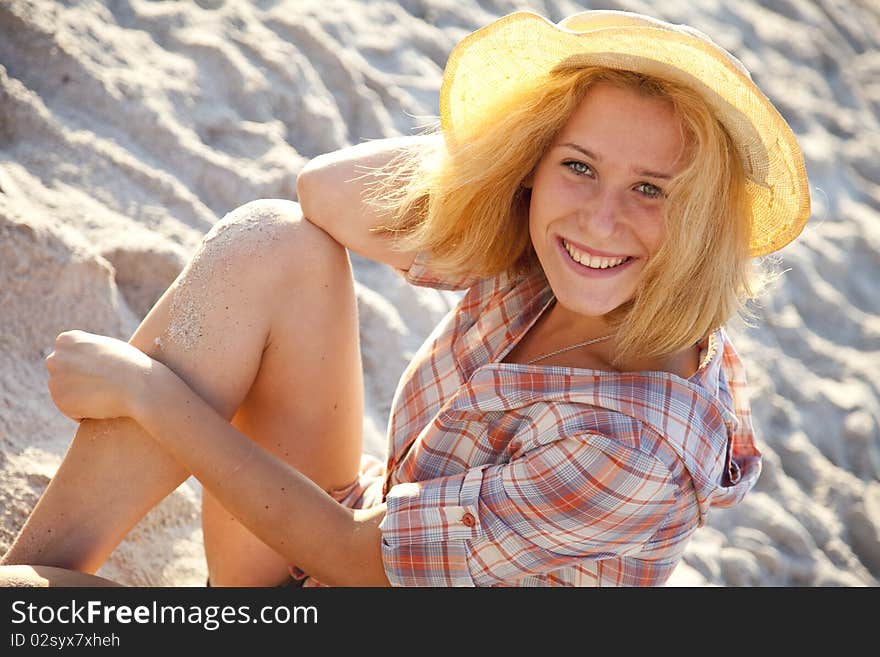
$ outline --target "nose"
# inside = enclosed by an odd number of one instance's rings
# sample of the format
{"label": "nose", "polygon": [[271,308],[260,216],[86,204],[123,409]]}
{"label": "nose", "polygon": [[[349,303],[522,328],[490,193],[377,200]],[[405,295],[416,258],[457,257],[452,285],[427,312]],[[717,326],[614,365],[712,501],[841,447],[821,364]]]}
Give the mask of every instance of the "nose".
{"label": "nose", "polygon": [[607,238],[613,235],[619,219],[621,200],[615,190],[609,188],[601,191],[592,198],[583,208],[579,214],[580,227],[596,238]]}

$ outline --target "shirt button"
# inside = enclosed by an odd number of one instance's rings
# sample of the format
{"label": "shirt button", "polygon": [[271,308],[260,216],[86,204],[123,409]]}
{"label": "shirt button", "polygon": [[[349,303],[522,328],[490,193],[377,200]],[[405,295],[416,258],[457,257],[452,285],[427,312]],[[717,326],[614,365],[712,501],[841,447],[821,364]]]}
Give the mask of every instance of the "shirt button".
{"label": "shirt button", "polygon": [[476,520],[471,513],[466,513],[462,516],[461,521],[465,526],[470,527],[474,527],[476,524]]}

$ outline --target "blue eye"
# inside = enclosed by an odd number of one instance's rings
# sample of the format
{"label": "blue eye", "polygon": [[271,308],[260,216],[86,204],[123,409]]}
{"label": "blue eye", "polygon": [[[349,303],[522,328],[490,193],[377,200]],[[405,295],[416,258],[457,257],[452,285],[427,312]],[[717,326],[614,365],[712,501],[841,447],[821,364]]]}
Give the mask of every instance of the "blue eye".
{"label": "blue eye", "polygon": [[580,161],[567,161],[562,164],[577,175],[593,176],[593,171],[591,167],[585,163]]}
{"label": "blue eye", "polygon": [[662,189],[650,183],[639,183],[636,187],[637,191],[647,197],[652,199],[664,197],[666,196]]}

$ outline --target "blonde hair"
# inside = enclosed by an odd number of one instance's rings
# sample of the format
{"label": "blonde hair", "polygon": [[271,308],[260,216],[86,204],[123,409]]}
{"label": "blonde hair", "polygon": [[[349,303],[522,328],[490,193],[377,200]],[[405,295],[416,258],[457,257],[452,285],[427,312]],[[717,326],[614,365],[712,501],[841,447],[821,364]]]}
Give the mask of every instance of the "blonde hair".
{"label": "blonde hair", "polygon": [[701,96],[687,86],[637,73],[599,67],[559,70],[513,95],[487,120],[440,142],[436,151],[403,154],[388,166],[369,200],[388,212],[389,222],[382,230],[395,234],[401,250],[431,252],[431,266],[441,273],[492,276],[502,273],[524,274],[539,266],[530,242],[528,220],[529,194],[522,186],[592,85],[606,82],[671,102],[684,130],[688,163],[668,186],[664,212],[666,238],[656,254],[648,262],[633,298],[605,316],[616,331],[616,364],[626,359],[664,356],[696,343],[735,315],[747,316],[746,301],[755,297],[764,279],[749,253],[752,212],[747,200],[745,172],[731,138]]}

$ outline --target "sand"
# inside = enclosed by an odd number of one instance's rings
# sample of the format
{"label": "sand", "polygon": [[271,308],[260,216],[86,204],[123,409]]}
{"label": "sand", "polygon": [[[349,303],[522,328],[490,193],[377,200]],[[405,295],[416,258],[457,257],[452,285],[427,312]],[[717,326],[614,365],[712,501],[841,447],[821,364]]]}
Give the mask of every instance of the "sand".
{"label": "sand", "polygon": [[[247,201],[263,197],[295,198],[296,173],[311,156],[366,139],[412,133],[435,118],[442,67],[451,48],[466,32],[516,8],[532,8],[556,20],[582,6],[572,2],[409,0],[397,3],[333,0],[154,2],[123,0],[110,3],[7,0],[0,4],[0,552],[6,549],[54,472],[76,427],[54,408],[47,391],[43,362],[58,332],[74,328],[125,338],[192,257],[209,230],[216,239],[259,240],[259,235],[223,233],[221,217]],[[781,280],[762,300],[756,327],[732,326],[753,386],[753,411],[766,466],[755,491],[737,508],[716,512],[696,536],[669,584],[683,586],[877,586],[880,572],[880,296],[880,9],[872,0],[807,0],[652,2],[632,0],[588,5],[642,11],[676,22],[686,22],[712,35],[741,59],[792,126],[804,147],[815,210],[802,238],[777,254]],[[365,440],[368,451],[380,455],[392,390],[412,354],[456,295],[410,287],[386,267],[354,257],[366,387]],[[200,486],[190,479],[145,517],[98,573],[128,584],[201,586],[206,578],[198,515]],[[189,340],[199,332],[198,288],[178,303],[166,339]]]}

